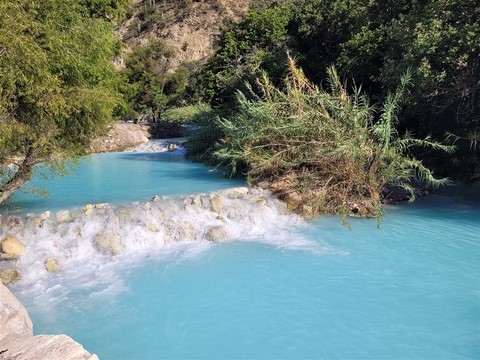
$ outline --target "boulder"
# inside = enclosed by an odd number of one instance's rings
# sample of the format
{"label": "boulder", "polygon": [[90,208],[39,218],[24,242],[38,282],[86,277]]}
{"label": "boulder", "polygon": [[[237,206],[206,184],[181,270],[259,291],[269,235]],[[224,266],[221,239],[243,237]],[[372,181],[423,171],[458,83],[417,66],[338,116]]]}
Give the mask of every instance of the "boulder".
{"label": "boulder", "polygon": [[153,202],[157,202],[161,201],[161,197],[158,195],[154,195],[156,196],[152,197],[151,201]]}
{"label": "boulder", "polygon": [[247,187],[239,187],[230,189],[224,191],[225,195],[230,199],[241,199],[245,197],[248,194],[249,190]]}
{"label": "boulder", "polygon": [[1,283],[6,284],[4,285],[9,284],[17,281],[21,279],[21,276],[19,272],[15,269],[3,269],[1,270],[0,271],[0,277]]}
{"label": "boulder", "polygon": [[3,360],[18,360],[22,359],[27,360],[33,359],[38,360],[56,359],[69,360],[98,360],[97,356],[91,354],[80,345],[65,335],[43,335],[33,336],[32,326],[32,322],[25,309],[21,304],[5,286],[0,283],[0,358]]}
{"label": "boulder", "polygon": [[20,218],[12,215],[7,218],[6,221],[5,225],[11,230],[13,229],[17,229],[21,228],[23,224]]}
{"label": "boulder", "polygon": [[194,195],[191,199],[191,205],[198,207],[202,207],[202,200],[200,196],[201,195]]}
{"label": "boulder", "polygon": [[94,210],[94,206],[91,204],[86,204],[82,209],[83,213],[86,215],[90,215]]}
{"label": "boulder", "polygon": [[45,221],[49,219],[51,214],[50,211],[46,211],[42,213],[39,216],[39,218],[43,221]]}
{"label": "boulder", "polygon": [[63,210],[56,213],[56,218],[57,222],[67,222],[71,219],[69,210]]}
{"label": "boulder", "polygon": [[46,260],[44,264],[45,265],[45,269],[49,272],[55,272],[59,270],[60,268],[57,260],[52,258],[50,258]]}
{"label": "boulder", "polygon": [[253,195],[262,195],[264,192],[263,188],[256,186],[254,187],[249,188],[248,194]]}
{"label": "boulder", "polygon": [[110,255],[117,255],[121,253],[125,250],[125,246],[123,244],[119,235],[114,233],[100,233],[95,236],[94,243],[95,248],[99,251],[105,254]]}
{"label": "boulder", "polygon": [[29,226],[32,228],[38,228],[42,227],[45,220],[41,220],[43,219],[40,217],[34,217],[29,220]]}
{"label": "boulder", "polygon": [[219,241],[224,240],[228,237],[228,233],[223,226],[219,225],[221,226],[215,226],[211,227],[206,231],[205,235],[205,239],[209,241]]}
{"label": "boulder", "polygon": [[22,256],[26,251],[26,246],[19,240],[16,237],[12,236],[5,236],[0,243],[2,252],[8,254],[18,256]]}
{"label": "boulder", "polygon": [[210,200],[210,211],[218,213],[223,209],[223,201],[221,197],[219,196],[213,196]]}
{"label": "boulder", "polygon": [[98,203],[94,205],[93,205],[95,209],[105,209],[109,207],[109,203]]}

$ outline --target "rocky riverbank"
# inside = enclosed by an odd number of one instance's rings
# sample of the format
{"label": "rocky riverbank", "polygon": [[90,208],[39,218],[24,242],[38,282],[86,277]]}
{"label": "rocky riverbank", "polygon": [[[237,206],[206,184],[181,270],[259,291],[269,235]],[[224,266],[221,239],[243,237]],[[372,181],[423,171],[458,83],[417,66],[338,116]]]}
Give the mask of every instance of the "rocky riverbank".
{"label": "rocky riverbank", "polygon": [[117,122],[111,127],[106,135],[97,138],[93,140],[87,152],[91,153],[112,152],[130,150],[140,145],[145,144],[151,139],[166,138],[171,138],[182,137],[186,135],[187,131],[185,128],[177,124],[169,123],[147,123],[137,124],[125,122]]}
{"label": "rocky riverbank", "polygon": [[[258,188],[239,187],[206,194],[199,194],[177,199],[172,199],[156,196],[149,201],[118,207],[107,204],[87,204],[79,209],[64,210],[53,213],[49,211],[23,216],[0,216],[0,278],[4,284],[21,281],[25,287],[37,286],[43,279],[47,280],[58,274],[65,274],[80,267],[94,269],[121,256],[141,251],[158,252],[175,243],[202,242],[208,244],[233,240],[237,238],[255,238],[272,227],[276,229],[276,239],[280,239],[281,229],[290,227],[301,219],[288,214],[285,205],[273,197],[268,191]],[[0,283],[0,358],[5,360],[22,359],[42,360],[97,359],[67,336],[32,336],[32,323],[25,310],[5,286]],[[91,278],[97,276],[92,272]]]}
{"label": "rocky riverbank", "polygon": [[8,289],[4,285],[0,283],[0,359],[7,360],[98,360],[98,357],[89,353],[82,346],[66,335],[41,335],[33,336],[33,327],[32,322],[26,310],[22,305]]}

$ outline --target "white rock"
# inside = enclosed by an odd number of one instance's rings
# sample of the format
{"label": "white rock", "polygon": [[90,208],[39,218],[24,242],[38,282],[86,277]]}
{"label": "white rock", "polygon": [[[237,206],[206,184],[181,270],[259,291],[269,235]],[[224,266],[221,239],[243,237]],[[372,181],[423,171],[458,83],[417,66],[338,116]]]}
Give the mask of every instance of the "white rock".
{"label": "white rock", "polygon": [[33,336],[31,319],[23,306],[4,285],[0,284],[0,358],[3,360],[52,360],[56,359],[67,360],[98,360],[98,357],[89,353],[79,344],[74,341],[66,335],[43,335]]}
{"label": "white rock", "polygon": [[42,213],[39,216],[39,218],[43,221],[45,221],[49,219],[51,214],[51,212],[50,211],[46,211]]}
{"label": "white rock", "polygon": [[114,233],[101,233],[96,235],[94,241],[94,245],[97,249],[99,251],[106,254],[113,255],[117,255],[121,253],[125,250],[125,246],[123,244],[119,235]]}
{"label": "white rock", "polygon": [[225,195],[230,199],[240,199],[244,198],[247,194],[249,190],[247,187],[237,187],[239,188],[235,188],[229,189],[224,191]]}
{"label": "white rock", "polygon": [[105,209],[109,207],[109,203],[100,203],[93,205],[95,209]]}
{"label": "white rock", "polygon": [[0,282],[6,285],[17,281],[21,279],[21,276],[19,272],[15,269],[3,269],[1,270],[0,271]]}
{"label": "white rock", "polygon": [[60,267],[57,260],[52,258],[50,258],[46,260],[44,264],[45,265],[45,269],[49,272],[55,272],[59,270],[60,268]]}
{"label": "white rock", "polygon": [[66,222],[70,221],[70,214],[69,210],[63,210],[56,213],[56,218],[57,222]]}
{"label": "white rock", "polygon": [[94,206],[91,204],[86,204],[82,209],[82,210],[86,215],[90,215],[94,210]]}
{"label": "white rock", "polygon": [[223,201],[221,197],[216,195],[217,196],[213,196],[210,200],[210,211],[218,213],[223,209]]}
{"label": "white rock", "polygon": [[229,236],[227,232],[223,226],[214,226],[209,228],[205,234],[205,239],[211,241],[220,241],[225,239]]}
{"label": "white rock", "polygon": [[2,252],[4,253],[13,255],[18,256],[22,256],[26,251],[26,246],[19,240],[16,237],[12,236],[5,236],[0,243]]}

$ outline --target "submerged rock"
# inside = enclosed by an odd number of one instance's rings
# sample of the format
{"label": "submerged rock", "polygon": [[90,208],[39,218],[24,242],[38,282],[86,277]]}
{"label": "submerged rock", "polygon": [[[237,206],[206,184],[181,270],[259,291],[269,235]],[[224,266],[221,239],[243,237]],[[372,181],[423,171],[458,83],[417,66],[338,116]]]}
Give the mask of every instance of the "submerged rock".
{"label": "submerged rock", "polygon": [[19,240],[16,237],[12,236],[7,236],[2,239],[0,243],[1,247],[1,251],[6,254],[8,254],[16,256],[22,256],[26,251],[26,246]]}
{"label": "submerged rock", "polygon": [[205,234],[205,239],[209,241],[220,241],[224,240],[228,237],[228,233],[223,226],[219,225],[221,226],[214,226],[208,229]]}
{"label": "submerged rock", "polygon": [[57,360],[98,360],[97,356],[91,354],[87,351],[79,344],[66,335],[41,335],[33,336],[32,326],[32,322],[27,312],[23,306],[5,286],[0,283],[0,358],[3,360]]}
{"label": "submerged rock", "polygon": [[125,251],[125,247],[121,240],[120,236],[115,233],[100,233],[95,236],[94,243],[95,248],[99,251],[105,254],[112,255],[117,255]]}
{"label": "submerged rock", "polygon": [[15,269],[3,269],[1,270],[0,271],[0,277],[1,283],[6,284],[4,285],[8,284],[21,280],[21,276],[19,272]]}

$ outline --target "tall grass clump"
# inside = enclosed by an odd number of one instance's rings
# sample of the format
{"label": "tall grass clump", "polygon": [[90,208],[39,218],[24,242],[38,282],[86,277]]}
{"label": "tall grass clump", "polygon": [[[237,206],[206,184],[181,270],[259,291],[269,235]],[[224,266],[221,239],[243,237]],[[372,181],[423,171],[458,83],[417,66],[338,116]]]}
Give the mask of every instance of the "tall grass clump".
{"label": "tall grass clump", "polygon": [[[216,118],[211,125],[219,136],[213,153],[219,164],[228,167],[231,175],[244,170],[250,183],[264,182],[273,193],[287,202],[291,210],[311,216],[319,213],[356,214],[363,216],[377,216],[381,215],[382,190],[387,186],[399,186],[407,190],[413,200],[415,193],[410,183],[414,181],[433,187],[444,184],[447,179],[436,179],[428,168],[410,154],[410,149],[417,146],[451,151],[452,147],[443,145],[428,138],[420,140],[414,138],[408,133],[401,137],[396,128],[400,109],[407,96],[410,79],[409,74],[404,75],[396,92],[389,95],[381,107],[373,106],[358,86],[349,94],[333,67],[328,69],[328,88],[321,88],[311,83],[296,65],[293,59],[289,58],[288,71],[282,90],[273,86],[266,76],[257,80],[261,94],[237,92],[238,109],[231,118]],[[211,128],[207,132],[213,136]]]}

